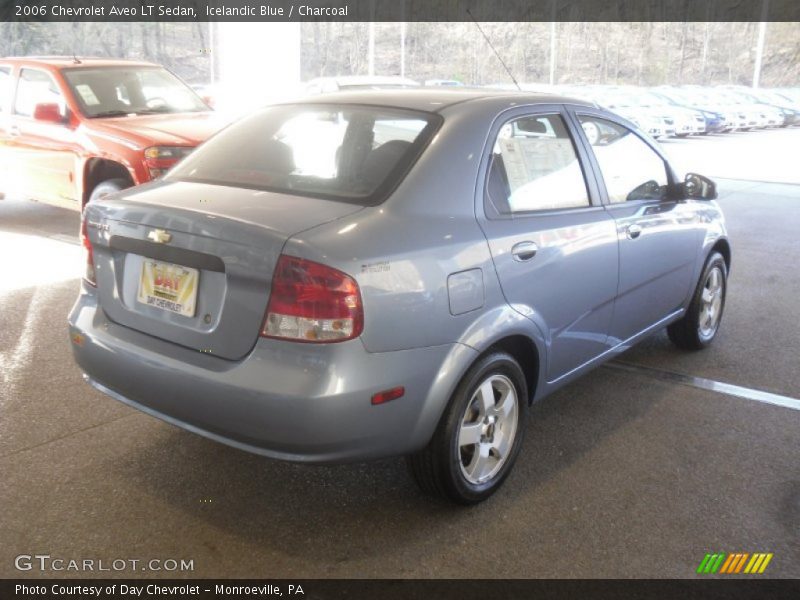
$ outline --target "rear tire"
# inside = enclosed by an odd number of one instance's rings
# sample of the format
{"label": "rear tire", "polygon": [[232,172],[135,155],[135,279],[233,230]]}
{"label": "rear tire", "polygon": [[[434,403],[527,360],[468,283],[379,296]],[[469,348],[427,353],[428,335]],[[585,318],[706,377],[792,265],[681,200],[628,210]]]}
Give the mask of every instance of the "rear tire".
{"label": "rear tire", "polygon": [[99,200],[108,195],[114,193],[131,186],[131,183],[127,180],[120,178],[116,179],[111,179],[101,182],[93,189],[88,202]]}
{"label": "rear tire", "polygon": [[523,372],[515,359],[505,352],[494,352],[477,361],[461,380],[446,409],[428,446],[406,460],[413,479],[425,493],[446,498],[455,503],[469,505],[483,501],[497,491],[509,474],[522,445],[528,413],[528,393]]}
{"label": "rear tire", "polygon": [[688,350],[700,350],[711,344],[718,332],[724,309],[727,290],[727,267],[723,256],[718,252],[713,252],[708,258],[688,309],[683,318],[667,326],[667,332],[670,339],[676,346]]}

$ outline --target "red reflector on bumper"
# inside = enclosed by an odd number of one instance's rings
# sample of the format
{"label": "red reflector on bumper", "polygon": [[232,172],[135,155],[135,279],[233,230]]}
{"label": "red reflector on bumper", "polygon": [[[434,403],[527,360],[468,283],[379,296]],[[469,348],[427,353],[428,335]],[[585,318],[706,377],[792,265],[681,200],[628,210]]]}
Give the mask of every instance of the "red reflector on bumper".
{"label": "red reflector on bumper", "polygon": [[377,393],[372,396],[371,403],[375,405],[381,404],[401,397],[405,394],[405,390],[403,386],[399,386],[394,388]]}

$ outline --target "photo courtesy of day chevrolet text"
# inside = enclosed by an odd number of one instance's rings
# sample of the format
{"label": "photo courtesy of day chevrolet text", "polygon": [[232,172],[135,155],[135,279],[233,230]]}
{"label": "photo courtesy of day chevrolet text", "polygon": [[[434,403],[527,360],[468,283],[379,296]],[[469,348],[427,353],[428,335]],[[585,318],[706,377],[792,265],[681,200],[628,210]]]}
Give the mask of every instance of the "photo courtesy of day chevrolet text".
{"label": "photo courtesy of day chevrolet text", "polygon": [[56,598],[60,597],[81,598],[144,598],[148,597],[163,598],[185,598],[210,594],[220,598],[253,597],[257,598],[280,597],[303,597],[306,593],[301,583],[281,584],[242,585],[230,584],[182,584],[175,585],[110,583],[106,585],[57,584],[25,584],[19,583],[14,586],[15,597],[26,598],[46,596]]}

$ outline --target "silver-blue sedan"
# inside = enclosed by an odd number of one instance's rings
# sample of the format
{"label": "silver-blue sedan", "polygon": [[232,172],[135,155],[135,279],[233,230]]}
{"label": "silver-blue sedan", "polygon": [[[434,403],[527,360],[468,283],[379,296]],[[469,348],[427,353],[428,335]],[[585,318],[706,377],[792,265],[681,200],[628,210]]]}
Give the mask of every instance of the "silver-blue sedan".
{"label": "silver-blue sedan", "polygon": [[505,481],[521,448],[530,405],[664,326],[680,347],[700,350],[715,339],[723,312],[731,252],[713,181],[692,173],[680,181],[655,143],[624,119],[585,103],[562,97],[495,91],[439,88],[334,94],[266,108],[232,125],[195,151],[161,180],[88,204],[81,224],[87,271],[69,321],[74,355],[90,384],[112,397],[173,424],[240,449],[291,461],[344,462],[407,454],[411,473],[424,490],[467,504],[484,500]]}

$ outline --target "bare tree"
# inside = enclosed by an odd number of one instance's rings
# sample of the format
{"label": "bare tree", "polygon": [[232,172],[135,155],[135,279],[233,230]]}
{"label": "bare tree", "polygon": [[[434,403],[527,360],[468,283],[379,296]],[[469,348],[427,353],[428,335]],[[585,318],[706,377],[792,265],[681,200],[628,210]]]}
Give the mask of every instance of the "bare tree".
{"label": "bare tree", "polygon": [[[557,28],[557,83],[597,83],[610,82],[655,85],[665,83],[751,83],[757,29],[753,23],[613,23],[619,16],[610,8],[607,23],[561,22]],[[201,82],[207,79],[212,58],[207,51],[207,26],[203,23],[86,23],[0,22],[0,55],[76,54],[157,60],[189,80]],[[471,85],[510,82],[507,74],[472,22],[440,23],[409,22],[406,39],[406,74],[414,79],[458,78]],[[367,24],[351,22],[308,22],[301,26],[302,77],[366,73]],[[491,40],[518,80],[535,83],[547,81],[549,73],[550,28],[546,22],[482,24]],[[769,23],[761,76],[762,86],[800,85],[800,23]],[[399,74],[399,24],[387,23],[376,26],[375,62],[377,74]]]}

